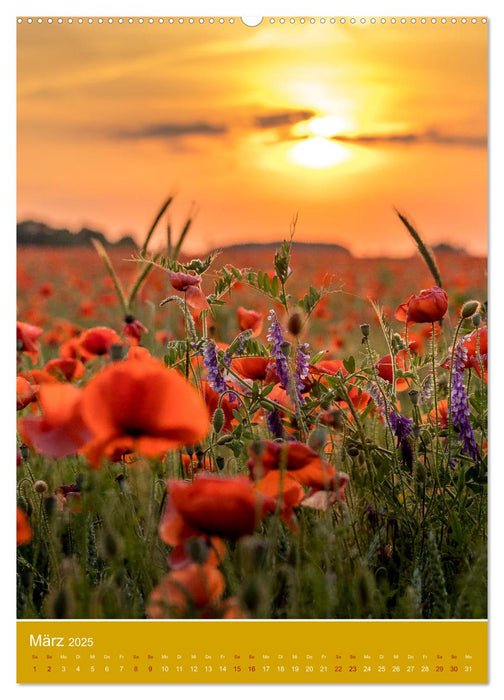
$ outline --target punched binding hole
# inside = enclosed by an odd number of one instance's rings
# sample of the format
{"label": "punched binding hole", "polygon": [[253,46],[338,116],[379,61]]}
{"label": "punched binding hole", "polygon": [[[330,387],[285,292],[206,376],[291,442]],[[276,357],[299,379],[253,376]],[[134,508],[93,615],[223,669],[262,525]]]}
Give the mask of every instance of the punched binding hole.
{"label": "punched binding hole", "polygon": [[247,26],[252,27],[258,26],[262,21],[263,17],[241,17],[241,21]]}

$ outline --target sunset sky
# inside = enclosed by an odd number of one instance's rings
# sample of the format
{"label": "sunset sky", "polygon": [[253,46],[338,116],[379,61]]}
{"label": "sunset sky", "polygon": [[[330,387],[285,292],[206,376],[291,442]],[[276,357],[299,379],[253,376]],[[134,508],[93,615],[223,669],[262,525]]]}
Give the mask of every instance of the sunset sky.
{"label": "sunset sky", "polygon": [[278,240],[287,235],[293,216],[298,216],[296,239],[340,243],[359,256],[412,254],[414,247],[393,210],[396,206],[416,224],[431,244],[446,242],[462,246],[474,254],[487,254],[487,29],[486,24],[438,23],[374,24],[278,22],[265,18],[258,27],[247,27],[237,17],[234,23],[185,22],[102,24],[18,24],[18,220],[30,218],[75,230],[84,225],[101,230],[112,240],[129,232],[141,240],[166,195],[176,192],[171,217],[176,230],[192,208],[197,212],[189,248],[193,253],[235,242]]}

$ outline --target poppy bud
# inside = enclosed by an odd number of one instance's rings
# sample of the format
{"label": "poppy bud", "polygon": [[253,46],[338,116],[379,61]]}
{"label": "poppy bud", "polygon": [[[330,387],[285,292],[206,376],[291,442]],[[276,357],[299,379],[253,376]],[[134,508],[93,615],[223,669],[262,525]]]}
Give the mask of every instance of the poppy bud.
{"label": "poppy bud", "polygon": [[307,443],[309,447],[315,451],[318,451],[322,449],[328,437],[328,432],[325,428],[319,427],[313,430],[310,435]]}
{"label": "poppy bud", "polygon": [[119,361],[123,359],[124,355],[124,345],[117,343],[115,343],[110,346],[110,357],[112,361]]}
{"label": "poppy bud", "polygon": [[480,314],[474,314],[472,318],[472,322],[474,327],[477,328],[480,326],[482,320]]}
{"label": "poppy bud", "polygon": [[360,325],[361,333],[362,331],[362,336],[365,338],[369,337],[370,329],[370,328],[369,324],[365,323]]}
{"label": "poppy bud", "polygon": [[229,434],[225,434],[218,438],[218,439],[215,444],[222,445],[231,442],[234,440],[234,436]]}
{"label": "poppy bud", "polygon": [[199,537],[192,537],[186,541],[185,545],[185,549],[188,555],[194,563],[199,564],[203,564],[207,561],[209,554],[209,548],[204,539]]}
{"label": "poppy bud", "polygon": [[215,433],[220,433],[224,425],[225,420],[225,416],[222,408],[218,407],[215,411],[213,415],[212,422],[213,428]]}
{"label": "poppy bud", "polygon": [[413,389],[408,392],[408,394],[412,404],[414,406],[418,405],[419,399],[419,391],[414,389]]}
{"label": "poppy bud", "polygon": [[225,460],[224,457],[220,456],[217,456],[216,461],[217,467],[220,471],[224,468],[225,464]]}
{"label": "poppy bud", "polygon": [[302,320],[301,316],[298,312],[294,312],[290,317],[287,324],[287,327],[290,333],[295,336],[299,335],[302,328]]}
{"label": "poppy bud", "polygon": [[33,490],[37,493],[41,495],[47,491],[48,490],[48,486],[46,482],[42,480],[38,480],[34,482],[33,486]]}
{"label": "poppy bud", "polygon": [[29,449],[27,445],[26,444],[22,444],[20,447],[20,452],[23,460],[27,460],[29,456]]}
{"label": "poppy bud", "polygon": [[471,300],[464,303],[461,309],[461,318],[469,318],[475,314],[479,307],[479,302],[475,300]]}
{"label": "poppy bud", "polygon": [[355,446],[350,446],[347,451],[347,454],[352,457],[354,457],[358,455],[359,453],[359,449]]}

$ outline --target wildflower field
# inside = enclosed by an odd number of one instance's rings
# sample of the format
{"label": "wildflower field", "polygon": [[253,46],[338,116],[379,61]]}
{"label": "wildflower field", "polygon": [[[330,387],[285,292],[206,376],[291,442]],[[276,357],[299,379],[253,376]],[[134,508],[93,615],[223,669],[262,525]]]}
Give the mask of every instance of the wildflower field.
{"label": "wildflower field", "polygon": [[183,253],[191,222],[157,255],[147,249],[153,228],[140,248],[18,248],[17,425],[18,618],[486,618],[487,560],[487,371],[486,260],[448,250],[432,253],[403,216],[404,235],[415,238],[420,251],[409,259],[358,259],[330,247],[297,247],[295,235],[276,248],[237,248],[193,259]]}

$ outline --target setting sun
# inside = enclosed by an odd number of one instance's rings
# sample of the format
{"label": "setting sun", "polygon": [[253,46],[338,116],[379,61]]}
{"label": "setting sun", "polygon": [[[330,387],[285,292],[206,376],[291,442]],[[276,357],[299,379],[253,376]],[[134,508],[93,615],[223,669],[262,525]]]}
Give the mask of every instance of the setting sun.
{"label": "setting sun", "polygon": [[309,138],[298,143],[291,148],[289,156],[292,161],[300,165],[311,168],[318,169],[328,168],[339,164],[347,160],[351,155],[350,151],[343,146],[321,136]]}

